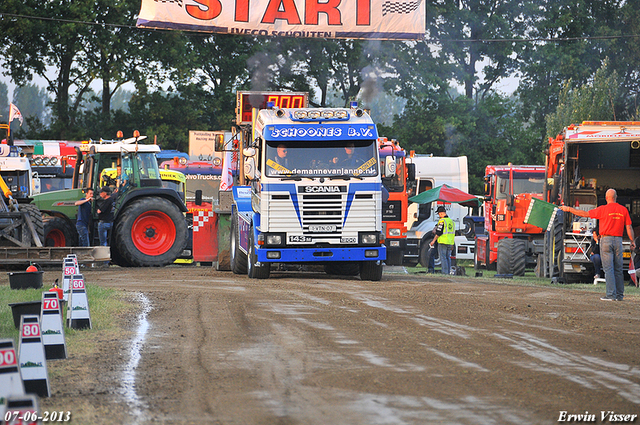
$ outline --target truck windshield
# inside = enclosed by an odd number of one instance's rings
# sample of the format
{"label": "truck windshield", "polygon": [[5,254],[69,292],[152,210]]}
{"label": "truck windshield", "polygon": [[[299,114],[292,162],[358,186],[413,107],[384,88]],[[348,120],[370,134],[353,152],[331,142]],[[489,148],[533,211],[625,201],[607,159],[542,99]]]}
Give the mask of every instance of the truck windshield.
{"label": "truck windshield", "polygon": [[369,177],[378,175],[378,156],[376,140],[367,140],[363,141],[289,141],[285,144],[281,142],[267,142],[266,151],[266,176],[273,177]]}
{"label": "truck windshield", "polygon": [[[524,194],[522,193],[542,194],[544,186],[544,171],[513,171],[513,195]],[[497,171],[497,180],[496,199],[506,199],[506,198],[510,191],[509,178],[509,171]]]}

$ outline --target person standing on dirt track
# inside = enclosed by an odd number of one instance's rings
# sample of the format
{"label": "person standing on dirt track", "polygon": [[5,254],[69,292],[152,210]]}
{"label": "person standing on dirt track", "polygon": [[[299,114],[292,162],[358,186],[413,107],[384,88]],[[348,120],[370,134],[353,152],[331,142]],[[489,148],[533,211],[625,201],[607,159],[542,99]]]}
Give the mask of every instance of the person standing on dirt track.
{"label": "person standing on dirt track", "polygon": [[115,197],[112,194],[109,186],[106,186],[101,189],[100,194],[101,201],[99,201],[97,210],[99,222],[98,227],[99,237],[101,246],[108,246],[108,234],[112,226],[114,218],[113,210]]}
{"label": "person standing on dirt track", "polygon": [[439,215],[440,219],[434,229],[435,235],[434,239],[431,241],[430,245],[432,248],[437,240],[438,244],[438,252],[441,263],[442,270],[442,274],[450,274],[451,262],[451,254],[454,246],[455,228],[455,223],[448,217],[444,206],[439,206],[436,211]]}
{"label": "person standing on dirt track", "polygon": [[605,195],[606,204],[588,211],[579,210],[566,206],[561,206],[560,210],[582,217],[594,218],[599,220],[600,247],[600,254],[606,282],[606,296],[600,299],[606,301],[622,301],[624,296],[623,253],[623,245],[622,238],[625,227],[630,240],[631,251],[635,246],[632,222],[628,210],[623,206],[617,203],[617,194],[615,189],[608,189]]}
{"label": "person standing on dirt track", "polygon": [[79,237],[79,246],[84,247],[90,247],[90,242],[89,229],[91,228],[93,220],[92,217],[92,204],[94,192],[91,188],[85,189],[85,197],[82,199],[75,202],[75,206],[79,206],[77,216],[76,227]]}

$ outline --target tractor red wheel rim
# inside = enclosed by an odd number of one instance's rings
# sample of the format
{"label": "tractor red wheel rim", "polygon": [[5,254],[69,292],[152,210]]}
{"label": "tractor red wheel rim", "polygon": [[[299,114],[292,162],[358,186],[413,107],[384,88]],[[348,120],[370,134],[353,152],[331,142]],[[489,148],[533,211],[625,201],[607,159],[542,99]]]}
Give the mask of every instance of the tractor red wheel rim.
{"label": "tractor red wheel rim", "polygon": [[136,248],[142,253],[146,255],[161,255],[168,251],[174,244],[176,237],[176,230],[175,225],[168,215],[160,211],[149,211],[139,216],[134,222],[131,230],[132,240]]}
{"label": "tractor red wheel rim", "polygon": [[46,245],[56,247],[66,247],[66,238],[64,234],[61,230],[57,229],[53,229],[47,234],[46,238]]}

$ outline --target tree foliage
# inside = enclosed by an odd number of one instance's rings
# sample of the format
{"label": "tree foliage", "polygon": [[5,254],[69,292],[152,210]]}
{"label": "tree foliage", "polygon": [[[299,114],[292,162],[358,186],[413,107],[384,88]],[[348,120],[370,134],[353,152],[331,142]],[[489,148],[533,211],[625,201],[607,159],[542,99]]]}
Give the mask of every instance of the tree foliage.
{"label": "tree foliage", "polygon": [[[188,130],[222,130],[233,126],[236,90],[290,90],[310,92],[313,106],[343,106],[353,99],[372,110],[382,135],[398,139],[403,147],[425,154],[468,155],[472,190],[477,191],[487,163],[541,164],[545,137],[572,122],[585,119],[633,119],[638,116],[640,48],[636,42],[640,29],[640,10],[635,2],[620,0],[533,0],[529,1],[431,0],[427,2],[427,39],[416,41],[375,41],[272,38],[145,30],[131,27],[139,7],[139,0],[91,0],[43,2],[35,0],[4,0],[0,20],[0,35],[3,70],[20,88],[18,100],[29,125],[17,130],[16,136],[58,139],[80,139],[112,137],[118,129],[130,135],[134,129],[157,139],[160,146],[186,150]],[[498,91],[500,80],[515,75],[521,79],[513,98]],[[35,75],[47,81],[46,95],[29,86]],[[128,107],[123,107],[113,97],[128,90]],[[7,108],[2,89],[0,84],[0,108]],[[47,105],[49,113],[43,111],[34,104]]]}

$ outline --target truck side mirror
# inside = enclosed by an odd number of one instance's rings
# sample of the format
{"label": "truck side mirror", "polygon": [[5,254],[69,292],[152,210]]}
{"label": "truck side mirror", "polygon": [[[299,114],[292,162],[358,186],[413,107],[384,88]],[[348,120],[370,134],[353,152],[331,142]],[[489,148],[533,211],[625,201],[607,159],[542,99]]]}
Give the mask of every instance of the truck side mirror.
{"label": "truck side mirror", "polygon": [[255,159],[252,157],[250,157],[245,159],[244,164],[244,170],[245,178],[249,180],[254,180],[256,177],[256,172]]}
{"label": "truck side mirror", "polygon": [[415,182],[415,164],[411,163],[407,163],[406,165],[407,169],[407,181],[410,182]]}
{"label": "truck side mirror", "polygon": [[384,176],[388,178],[394,176],[396,172],[396,160],[394,156],[387,156],[385,159],[385,165]]}
{"label": "truck side mirror", "polygon": [[489,176],[485,176],[484,179],[484,196],[486,201],[489,201],[491,196],[492,188],[491,181]]}

